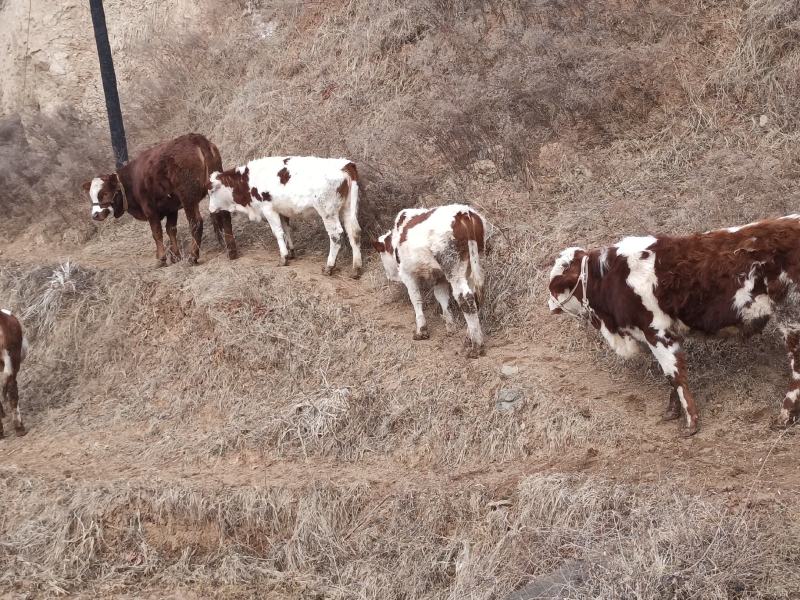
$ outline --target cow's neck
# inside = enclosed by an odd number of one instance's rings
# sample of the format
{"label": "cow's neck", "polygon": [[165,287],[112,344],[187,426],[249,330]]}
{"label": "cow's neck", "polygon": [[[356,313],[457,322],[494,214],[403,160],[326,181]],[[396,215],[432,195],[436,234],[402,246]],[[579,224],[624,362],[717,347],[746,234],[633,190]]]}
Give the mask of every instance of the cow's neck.
{"label": "cow's neck", "polygon": [[130,162],[117,170],[117,175],[124,190],[125,199],[127,203],[127,210],[135,219],[143,219],[144,215],[136,196],[133,184],[131,165]]}

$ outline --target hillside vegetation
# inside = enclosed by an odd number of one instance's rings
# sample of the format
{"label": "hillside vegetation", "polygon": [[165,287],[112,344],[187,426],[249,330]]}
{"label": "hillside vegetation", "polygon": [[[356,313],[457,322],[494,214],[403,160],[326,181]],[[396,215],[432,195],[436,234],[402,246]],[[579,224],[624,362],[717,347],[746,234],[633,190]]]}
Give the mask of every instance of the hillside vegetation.
{"label": "hillside vegetation", "polygon": [[[0,441],[0,589],[12,597],[305,598],[795,598],[800,588],[796,431],[772,428],[789,373],[776,331],[753,340],[689,340],[691,379],[703,417],[701,433],[684,441],[675,425],[657,422],[669,395],[657,366],[646,356],[622,363],[579,323],[547,314],[545,288],[552,257],[565,246],[607,244],[624,235],[651,232],[685,233],[799,211],[800,181],[800,6],[793,0],[330,1],[217,2],[195,28],[140,40],[140,68],[120,79],[131,152],[187,131],[204,133],[220,147],[226,167],[266,154],[344,156],[356,161],[365,183],[360,219],[368,237],[386,230],[398,208],[466,201],[480,209],[492,224],[483,320],[489,339],[486,357],[468,361],[459,337],[447,337],[432,296],[426,299],[432,340],[412,342],[413,312],[403,290],[389,285],[370,248],[361,281],[320,273],[328,242],[318,221],[308,221],[294,234],[301,256],[287,268],[276,267],[277,248],[266,225],[234,219],[242,257],[230,262],[207,231],[199,265],[156,268],[149,227],[128,217],[95,226],[79,183],[113,168],[105,121],[88,122],[79,107],[54,115],[25,112],[0,118],[0,301],[21,316],[33,348],[20,376],[22,408],[29,435]],[[179,234],[188,246],[189,232],[181,216]]]}

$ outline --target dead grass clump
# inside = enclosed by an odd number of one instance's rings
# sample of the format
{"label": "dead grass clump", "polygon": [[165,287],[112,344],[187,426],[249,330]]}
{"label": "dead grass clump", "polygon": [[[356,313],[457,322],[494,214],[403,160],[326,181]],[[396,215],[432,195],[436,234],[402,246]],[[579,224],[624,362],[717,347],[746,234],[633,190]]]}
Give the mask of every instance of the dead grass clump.
{"label": "dead grass clump", "polygon": [[[332,597],[495,598],[562,567],[569,574],[585,568],[592,576],[572,578],[561,594],[576,598],[613,597],[678,597],[781,596],[798,583],[794,565],[799,549],[781,511],[730,513],[708,502],[659,487],[626,486],[561,475],[528,477],[507,496],[496,498],[483,489],[466,486],[447,490],[441,488],[371,489],[363,485],[316,485],[298,488],[191,488],[168,482],[93,487],[85,484],[20,478],[16,472],[5,471],[1,496],[7,510],[0,553],[0,582],[23,591],[64,592],[88,586],[112,589],[124,585],[128,592],[158,582],[164,585],[296,586]],[[173,543],[183,530],[206,531],[177,553]],[[57,494],[59,503],[46,500]]]}

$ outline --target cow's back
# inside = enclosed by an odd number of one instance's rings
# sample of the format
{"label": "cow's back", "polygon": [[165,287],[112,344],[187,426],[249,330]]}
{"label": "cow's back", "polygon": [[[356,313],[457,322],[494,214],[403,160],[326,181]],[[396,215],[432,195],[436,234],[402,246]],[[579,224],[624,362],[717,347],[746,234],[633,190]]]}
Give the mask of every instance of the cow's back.
{"label": "cow's back", "polygon": [[173,196],[184,196],[184,201],[191,203],[198,202],[206,195],[206,183],[211,172],[223,170],[219,151],[208,139],[199,134],[187,134],[142,151],[128,166],[133,182],[133,192],[140,201],[162,201]]}
{"label": "cow's back", "polygon": [[788,276],[797,282],[800,277],[800,219],[794,217],[773,219],[747,225],[680,237],[660,237],[652,247],[656,255],[655,270],[658,284],[654,292],[659,304],[671,317],[679,319],[691,328],[711,333],[741,322],[741,312],[735,305],[737,293],[753,297],[772,293],[775,284],[780,285],[781,276]]}

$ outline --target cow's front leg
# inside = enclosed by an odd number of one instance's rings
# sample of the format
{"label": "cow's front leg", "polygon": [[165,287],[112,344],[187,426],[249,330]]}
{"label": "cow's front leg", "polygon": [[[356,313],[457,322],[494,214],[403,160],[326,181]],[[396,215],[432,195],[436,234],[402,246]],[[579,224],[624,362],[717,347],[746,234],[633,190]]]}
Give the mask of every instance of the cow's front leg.
{"label": "cow's front leg", "polygon": [[166,217],[166,229],[170,242],[170,248],[173,261],[177,261],[181,259],[181,254],[177,238],[177,223],[178,215],[177,211],[172,213],[168,213]]}
{"label": "cow's front leg", "polygon": [[264,215],[278,244],[280,256],[278,266],[286,266],[288,263],[288,249],[285,240],[284,231],[280,215],[270,208],[264,209]]}
{"label": "cow's front leg", "polygon": [[681,348],[679,338],[668,332],[661,334],[653,330],[645,334],[647,343],[673,388],[673,392],[682,406],[686,416],[686,428],[683,435],[687,437],[696,434],[699,428],[699,415],[693,395],[688,388],[688,374],[685,354]]}
{"label": "cow's front leg", "polygon": [[429,339],[429,334],[423,309],[423,302],[421,293],[417,281],[411,275],[406,275],[401,272],[400,276],[407,289],[409,297],[415,312],[415,332],[412,338],[417,341]]}
{"label": "cow's front leg", "polygon": [[154,240],[156,244],[156,254],[159,267],[166,265],[166,251],[163,242],[163,233],[160,218],[156,216],[149,218],[149,222]]}
{"label": "cow's front leg", "polygon": [[189,260],[189,264],[195,264],[199,261],[200,249],[203,232],[203,219],[198,204],[191,206],[184,206],[184,210],[189,223],[192,237],[192,243],[191,254]]}
{"label": "cow's front leg", "polygon": [[791,328],[784,330],[784,335],[788,356],[790,361],[791,377],[788,390],[784,398],[781,413],[781,421],[783,425],[787,426],[796,422],[800,416],[800,329]]}

